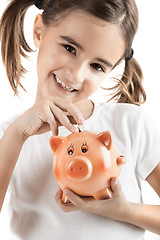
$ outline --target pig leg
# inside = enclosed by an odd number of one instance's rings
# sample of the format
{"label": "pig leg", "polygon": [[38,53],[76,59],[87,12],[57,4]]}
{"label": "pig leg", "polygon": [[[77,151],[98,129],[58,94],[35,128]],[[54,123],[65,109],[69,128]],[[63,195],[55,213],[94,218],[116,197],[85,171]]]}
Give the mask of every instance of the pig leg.
{"label": "pig leg", "polygon": [[67,197],[63,191],[62,198],[62,202],[65,203],[69,203],[70,201]]}
{"label": "pig leg", "polygon": [[97,200],[111,199],[113,194],[110,188],[108,187],[100,191],[95,194],[94,195],[93,197]]}

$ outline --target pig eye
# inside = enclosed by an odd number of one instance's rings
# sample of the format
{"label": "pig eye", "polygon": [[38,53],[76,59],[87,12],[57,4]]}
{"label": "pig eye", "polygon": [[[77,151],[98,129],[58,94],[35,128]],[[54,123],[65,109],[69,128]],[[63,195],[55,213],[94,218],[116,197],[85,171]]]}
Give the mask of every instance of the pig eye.
{"label": "pig eye", "polygon": [[82,145],[81,150],[84,154],[85,153],[88,151],[88,147],[86,143]]}
{"label": "pig eye", "polygon": [[72,155],[73,154],[73,150],[70,149],[68,152],[69,155]]}
{"label": "pig eye", "polygon": [[68,149],[68,154],[71,155],[73,154],[74,150],[74,149],[71,145]]}

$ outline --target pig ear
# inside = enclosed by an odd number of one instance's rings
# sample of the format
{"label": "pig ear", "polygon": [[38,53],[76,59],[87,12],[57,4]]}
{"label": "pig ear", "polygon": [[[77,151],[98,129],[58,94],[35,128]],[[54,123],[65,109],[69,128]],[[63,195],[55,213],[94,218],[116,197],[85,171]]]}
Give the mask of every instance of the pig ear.
{"label": "pig ear", "polygon": [[97,135],[98,139],[102,142],[104,143],[108,150],[110,150],[112,144],[112,140],[111,135],[109,131],[104,131],[106,132],[103,132]]}
{"label": "pig ear", "polygon": [[50,139],[50,145],[53,152],[54,153],[55,153],[60,145],[65,141],[65,137],[56,136],[52,136]]}

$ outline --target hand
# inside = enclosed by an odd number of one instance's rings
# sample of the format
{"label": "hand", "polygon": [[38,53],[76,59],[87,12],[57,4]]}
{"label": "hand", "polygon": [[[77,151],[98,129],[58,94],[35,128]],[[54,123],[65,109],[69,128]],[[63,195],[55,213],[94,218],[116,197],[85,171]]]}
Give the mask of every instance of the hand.
{"label": "hand", "polygon": [[111,183],[111,188],[113,192],[113,195],[112,199],[100,200],[96,200],[92,197],[81,197],[77,195],[69,189],[63,189],[64,192],[68,198],[71,202],[72,203],[62,203],[61,199],[62,197],[62,190],[59,189],[56,194],[55,199],[59,207],[65,212],[75,211],[79,211],[89,212],[104,216],[108,218],[116,220],[123,221],[123,217],[126,213],[128,204],[123,193],[118,179],[116,178],[112,178]]}
{"label": "hand", "polygon": [[[71,122],[76,123],[82,124],[84,120],[84,119],[81,113],[76,105],[70,102],[65,100],[64,103],[62,99],[51,97],[49,97],[37,103],[31,108],[22,115],[14,122],[14,126],[18,129],[20,129],[21,133],[27,137],[37,134],[41,134],[46,132],[50,130],[52,130],[53,135],[57,135],[58,133],[58,126],[62,125],[65,126],[68,130],[72,132],[76,132],[77,130],[73,125]],[[67,115],[68,113],[70,116],[69,118]]]}

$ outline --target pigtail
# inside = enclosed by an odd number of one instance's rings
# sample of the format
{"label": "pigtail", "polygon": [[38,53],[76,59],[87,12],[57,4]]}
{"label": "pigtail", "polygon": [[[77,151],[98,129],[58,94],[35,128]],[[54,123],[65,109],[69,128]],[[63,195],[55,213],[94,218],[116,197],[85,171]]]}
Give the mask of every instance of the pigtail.
{"label": "pigtail", "polygon": [[125,65],[124,72],[121,79],[117,79],[115,80],[119,82],[113,87],[108,90],[114,90],[115,93],[110,100],[114,99],[116,102],[121,103],[129,103],[139,105],[143,104],[146,100],[146,94],[142,84],[143,78],[143,73],[137,61],[132,57],[129,61],[125,60]]}
{"label": "pigtail", "polygon": [[27,10],[30,6],[34,4],[34,0],[12,0],[5,10],[0,21],[0,31],[1,51],[2,59],[4,66],[5,64],[6,72],[7,76],[11,86],[15,94],[18,95],[18,85],[19,85],[24,89],[20,82],[20,79],[26,71],[24,67],[22,66],[21,61],[21,55],[25,58],[27,58],[26,52],[32,52],[32,50],[28,45],[25,39],[23,27],[25,14]]}
{"label": "pigtail", "polygon": [[129,61],[125,61],[125,66],[124,73],[121,80],[121,89],[122,89],[119,100],[117,101],[120,103],[124,102],[129,103],[140,105],[146,101],[146,94],[142,84],[143,78],[143,73],[141,68],[135,58],[131,58]]}

